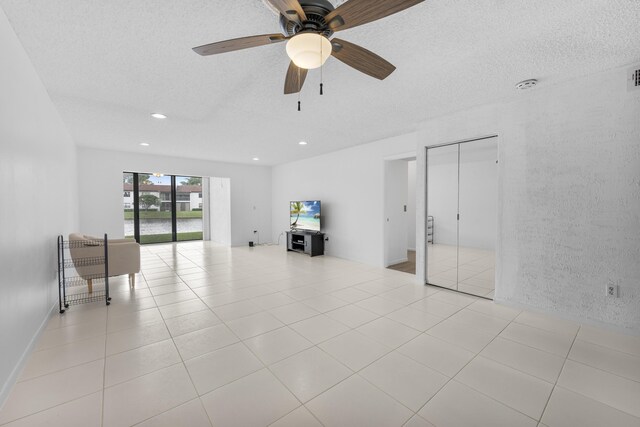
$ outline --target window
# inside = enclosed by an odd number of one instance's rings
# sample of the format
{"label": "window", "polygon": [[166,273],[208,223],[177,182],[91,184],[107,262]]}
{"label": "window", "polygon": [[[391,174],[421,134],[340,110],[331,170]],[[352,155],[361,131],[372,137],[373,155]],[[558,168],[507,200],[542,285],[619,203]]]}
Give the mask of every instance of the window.
{"label": "window", "polygon": [[191,195],[196,192],[201,196],[202,177],[186,177],[180,176],[124,172],[123,177],[123,196],[125,237],[135,237],[140,244],[203,239],[202,210],[196,207],[195,203],[191,203]]}

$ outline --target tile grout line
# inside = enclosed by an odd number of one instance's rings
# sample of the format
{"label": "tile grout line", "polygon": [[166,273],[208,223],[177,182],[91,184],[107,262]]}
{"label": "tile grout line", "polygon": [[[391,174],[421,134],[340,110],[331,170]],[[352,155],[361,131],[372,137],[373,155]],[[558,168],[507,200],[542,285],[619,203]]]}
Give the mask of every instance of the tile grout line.
{"label": "tile grout line", "polygon": [[[494,401],[535,421],[539,421],[524,413],[517,409],[510,406],[505,403],[500,401],[493,397],[488,395],[483,392],[454,379],[463,370],[473,361],[479,356],[481,352],[493,342],[513,321],[511,321],[491,340],[478,352],[460,369],[441,387],[439,391],[432,396],[416,413],[416,415],[420,411],[447,385],[452,381],[459,383]],[[428,420],[428,418],[427,421],[432,422]],[[541,415],[542,418],[542,412]]]}
{"label": "tile grout line", "polygon": [[[462,312],[462,310],[469,309],[469,310],[489,318],[494,318],[503,320],[508,322],[504,328],[489,341],[480,351],[476,352],[472,358],[459,370],[456,373],[453,377],[449,378],[447,382],[435,392],[432,396],[418,411],[414,411],[408,408],[414,415],[417,415],[420,410],[448,384],[453,380],[458,382],[455,378],[460,372],[474,360],[475,360],[481,355],[482,351],[499,337],[502,332],[509,326],[514,323],[532,328],[549,333],[560,335],[560,332],[552,331],[525,323],[521,323],[515,320],[525,311],[521,311],[519,315],[512,319],[505,319],[498,316],[492,316],[482,312],[469,308],[473,303],[467,305],[463,307],[458,306],[458,310],[454,313],[443,319],[438,323],[429,327],[429,328],[424,331],[417,330],[410,326],[389,318],[387,316],[397,311],[407,308],[411,308],[410,306],[415,303],[433,297],[435,294],[427,296],[406,304],[381,296],[382,294],[396,290],[404,287],[404,284],[372,295],[364,299],[368,299],[377,297],[403,306],[391,312],[381,315],[366,308],[358,306],[357,303],[361,301],[351,302],[343,300],[346,304],[344,307],[351,306],[355,306],[359,308],[372,313],[376,315],[377,317],[352,328],[351,326],[345,325],[349,329],[342,333],[321,342],[317,343],[312,342],[312,346],[277,361],[271,364],[272,365],[286,359],[294,356],[302,352],[315,347],[327,354],[319,345],[325,342],[351,331],[356,331],[371,340],[390,349],[391,349],[373,361],[361,368],[357,371],[353,371],[347,367],[353,373],[344,379],[310,399],[309,399],[307,403],[321,395],[327,392],[348,379],[356,375],[357,375],[373,387],[380,391],[404,407],[404,405],[386,392],[372,383],[366,378],[361,375],[362,371],[386,356],[397,350],[401,347],[423,335],[432,336],[426,332],[446,320],[449,320],[458,313]],[[237,381],[262,369],[267,369],[282,385],[286,389],[295,397],[297,397],[271,370],[269,365],[261,360],[257,355],[245,342],[250,339],[287,327],[296,334],[301,336],[306,339],[304,336],[291,327],[291,325],[307,320],[314,317],[318,317],[324,315],[341,324],[345,324],[334,319],[326,314],[327,313],[335,310],[330,310],[327,312],[321,312],[309,318],[302,319],[296,322],[288,323],[283,323],[283,325],[278,328],[258,334],[241,340],[234,330],[230,328],[225,320],[219,319],[212,307],[208,306],[196,292],[194,292],[194,289],[204,288],[206,286],[200,286],[193,289],[190,284],[177,272],[176,267],[177,263],[173,262],[174,268],[166,261],[164,257],[169,258],[169,251],[158,252],[157,257],[162,262],[167,265],[167,267],[173,271],[180,282],[187,286],[191,292],[192,292],[197,296],[193,299],[198,300],[206,306],[206,310],[209,310],[225,327],[231,331],[231,332],[239,341],[203,354],[195,357],[205,356],[204,355],[212,353],[226,347],[240,343],[241,343],[262,363],[263,367],[246,375],[208,392],[206,394]],[[416,331],[420,333],[414,338],[393,348],[389,347],[385,344],[357,330],[357,329],[383,318]],[[107,357],[109,357],[126,352],[135,350],[146,346],[156,344],[165,340],[162,340],[140,346],[107,356],[106,352],[107,350],[107,339],[109,334],[107,333],[108,323],[110,317],[108,309],[107,312],[107,318],[105,326],[105,334],[103,376],[102,393],[101,424],[104,424],[104,408],[105,396],[104,392],[106,388],[106,369]],[[150,291],[150,287],[147,282],[146,290],[148,288],[156,308],[159,312],[165,328],[169,333],[169,337],[177,351],[181,361],[169,366],[174,366],[180,364],[186,369],[194,390],[195,388],[195,384],[188,369],[186,367],[185,361],[181,353],[177,350],[177,346],[174,339],[175,338],[169,329],[165,317],[160,310],[160,306],[157,305],[156,297],[164,294],[155,295]],[[577,331],[574,336],[569,350],[565,356],[561,370],[557,377],[551,392],[548,397],[539,420],[538,423],[540,424],[552,396],[556,388],[563,388],[558,385],[558,381],[565,367],[567,360],[571,360],[576,363],[581,363],[570,358],[569,356],[579,334],[581,326],[579,326]],[[391,277],[384,276],[377,279],[370,279],[347,286],[323,293],[322,295],[333,296],[330,294],[349,289],[356,289],[363,292],[368,293],[367,291],[363,291],[360,289],[356,288],[356,286],[366,283],[385,279],[391,281],[395,280]],[[192,261],[185,255],[178,251],[178,257],[184,258],[196,267],[187,267],[193,269],[199,269],[203,271],[206,276],[211,276],[208,270],[201,264],[196,263]],[[269,288],[274,292],[247,298],[232,302],[224,305],[233,304],[237,302],[248,301],[258,298],[262,296],[280,294],[286,295],[283,290],[277,290],[273,288]],[[172,410],[179,406],[196,399],[200,400],[200,404],[203,405],[201,398],[196,389],[197,397],[177,405],[149,418],[152,418],[156,416]],[[550,354],[561,358],[561,356],[519,342],[511,340],[508,338],[502,337],[502,338],[520,345]],[[261,311],[237,318],[231,319],[229,321],[237,320],[260,313],[269,313],[269,310],[282,306],[272,307],[268,309],[264,309],[261,305],[260,307]],[[303,407],[308,411],[316,418],[315,414],[306,407],[306,404],[302,403],[300,399],[296,399],[302,404],[278,419],[280,420],[299,408]],[[489,396],[470,387],[470,388],[487,397],[517,412],[521,413],[521,412],[500,401]],[[584,365],[618,377],[630,380],[630,379],[620,375],[586,364]],[[259,283],[252,286],[245,286],[237,289],[239,290],[256,288],[258,286],[265,286],[268,288],[264,283]],[[530,376],[537,378],[535,375],[532,375],[516,368],[512,368],[508,365],[505,365],[500,362],[496,361],[495,362]],[[54,372],[57,372],[97,361],[98,359],[75,365],[69,368],[62,369]],[[79,397],[52,407],[59,406],[85,397],[94,393],[89,393],[89,394]],[[430,367],[419,362],[410,357],[400,353],[404,356],[436,372],[440,372]],[[311,284],[292,289],[307,288],[315,289],[317,288]],[[595,343],[588,342],[592,344],[615,351],[615,349]],[[187,313],[172,317],[173,318],[177,318],[193,314],[193,313]],[[24,418],[51,408],[47,408],[40,411],[38,411],[20,418]],[[97,338],[98,336],[88,337],[78,341],[77,342]],[[303,302],[310,298],[306,298],[301,300],[296,299],[296,302],[307,305]],[[177,304],[192,300],[187,300],[185,301],[179,301],[164,305],[170,305]],[[331,359],[336,361],[341,364],[344,365],[341,361],[335,359],[332,355],[328,354]],[[127,380],[130,381],[150,373],[146,373]],[[273,268],[277,271],[280,268],[285,268],[279,264]],[[286,279],[275,279],[269,283],[274,283],[283,280],[288,280]],[[42,351],[62,347],[60,346],[56,346],[41,350]],[[60,328],[53,328],[56,329],[60,329],[62,328],[77,325],[72,323],[71,325],[66,325]],[[266,269],[268,268],[261,265],[256,271]],[[62,345],[71,345],[77,343],[75,341]],[[414,309],[430,315],[431,313],[417,309]],[[142,310],[134,310],[131,314],[146,310]],[[205,329],[207,328],[201,328],[194,331],[186,332],[189,333]],[[318,283],[328,280],[333,280],[331,279],[324,279],[317,282]],[[167,367],[151,371],[156,372]],[[44,374],[33,378],[37,378],[49,374]],[[203,254],[206,252],[197,251],[193,251]],[[120,331],[122,331],[134,328],[127,328]],[[241,280],[250,280],[250,278],[245,279],[238,279]],[[449,343],[445,339],[441,341]],[[455,346],[458,347],[455,343],[450,343]],[[169,292],[165,294],[170,294],[175,292]],[[624,351],[619,353],[627,354]],[[121,332],[119,331],[115,331],[111,333]],[[174,260],[177,258],[174,254]],[[546,380],[542,379],[540,380],[547,382]],[[530,418],[532,418],[525,414],[524,415]],[[117,384],[119,384],[126,382],[125,381]],[[273,272],[277,275],[279,273]],[[191,273],[194,275],[198,273]],[[177,245],[173,245],[174,248]],[[144,277],[144,273],[141,273]],[[251,277],[257,277],[257,275]],[[336,276],[337,279],[340,276]],[[197,278],[193,280],[198,280]],[[185,334],[175,336],[180,336]],[[277,420],[272,422],[277,422]]]}
{"label": "tile grout line", "polygon": [[[180,358],[180,362],[177,362],[168,366],[163,367],[141,375],[138,375],[125,381],[103,388],[103,403],[104,401],[104,390],[107,388],[115,387],[115,386],[127,383],[127,382],[135,380],[149,374],[157,372],[163,369],[166,369],[174,366],[181,365],[186,371],[193,388],[196,393],[196,398],[200,399],[197,391],[186,366],[183,361],[182,356],[178,350],[174,340],[166,324],[165,320],[153,295],[150,297],[154,299],[155,307],[160,313],[161,318],[164,325],[175,348],[177,353]],[[142,420],[135,423],[135,425],[142,423],[148,420],[164,413],[172,410],[194,399],[191,399],[186,402],[183,402],[164,411]],[[145,345],[139,346],[132,349],[110,355],[112,356],[141,348],[147,346]],[[169,340],[167,339],[148,344],[146,345],[150,345]],[[161,322],[159,321],[151,324],[159,323]],[[105,367],[106,365],[106,356],[105,358]]]}
{"label": "tile grout line", "polygon": [[[286,358],[280,360],[280,361],[273,363],[275,364],[294,356],[307,350],[314,347],[326,354],[329,357],[344,366],[352,372],[352,374],[337,383],[315,396],[308,400],[310,401],[327,392],[339,384],[343,382],[357,374],[359,371],[354,371],[339,360],[336,359],[331,355],[318,346],[318,344],[314,344],[313,346],[306,349],[300,351],[292,355],[287,356]],[[317,416],[310,410],[306,406],[287,386],[283,383],[282,382],[278,376],[274,374],[269,365],[268,365],[261,360],[258,355],[253,352],[253,350],[244,343],[244,340],[240,340],[249,350],[252,354],[254,354],[256,358],[262,362],[265,367],[289,392],[290,393],[300,402],[301,406],[305,407],[317,420]],[[322,342],[325,342],[336,337],[347,333],[348,332],[355,330],[357,328],[351,328],[350,326],[346,325],[344,325],[350,329],[341,334],[339,334],[324,341]],[[256,372],[258,371],[255,371],[235,380],[218,388],[220,388],[230,384]],[[376,313],[372,313],[380,317],[378,317],[370,321],[358,326],[359,327],[378,319],[384,317]],[[377,359],[370,363],[373,363],[383,357],[390,353],[390,352],[394,350],[389,350],[391,351],[387,352]],[[397,401],[396,399],[389,395],[385,392],[381,390],[376,386],[372,384],[375,388],[381,391],[386,395]],[[294,333],[298,332],[288,326],[291,325],[289,324],[284,324],[282,328],[286,327],[289,327]],[[309,317],[317,317],[325,313],[318,313],[317,315]],[[309,318],[305,319],[301,319],[300,321],[296,322],[292,322],[291,324],[295,323],[297,323],[308,319]],[[221,319],[224,324],[228,327],[228,326],[225,321]],[[349,288],[357,285],[353,285],[342,289],[344,289]],[[355,305],[355,303],[351,303],[347,305]],[[360,376],[364,380],[368,382],[365,377],[364,378]],[[236,335],[239,340],[241,338],[240,337]],[[409,411],[413,411],[411,409],[407,408]],[[231,330],[234,335],[235,331]],[[257,336],[264,335],[262,334],[258,334]],[[365,365],[360,371],[366,367]],[[294,409],[294,410],[298,409],[300,406]],[[296,301],[301,303],[301,300]],[[271,332],[274,330],[266,332],[266,333]],[[402,403],[398,402],[399,403],[403,406],[404,406]],[[287,415],[289,414],[285,414],[283,417]],[[369,310],[364,309],[368,312]],[[234,320],[238,320],[236,319],[231,319]],[[375,296],[377,295],[373,295],[371,296]],[[268,310],[264,310],[262,311],[266,311]],[[247,317],[249,316],[245,316],[243,317]],[[339,322],[337,323],[341,323],[343,322]],[[254,337],[250,338],[255,338],[255,335]],[[372,340],[376,342],[378,341]],[[210,393],[211,391],[207,392]],[[371,364],[367,365],[368,366]],[[278,420],[274,421],[275,422]]]}
{"label": "tile grout line", "polygon": [[549,403],[553,394],[555,390],[558,385],[558,382],[563,372],[570,353],[576,340],[580,332],[581,326],[579,326],[576,332],[566,356],[564,359],[562,367],[559,374],[554,383],[551,391],[544,406],[538,423],[541,423]]}
{"label": "tile grout line", "polygon": [[616,373],[603,369],[599,367],[593,366],[587,363],[586,363],[567,357],[567,360],[569,360],[574,363],[591,368],[593,369],[604,373],[618,378],[636,383],[640,383],[640,381],[632,379]]}
{"label": "tile grout line", "polygon": [[[180,359],[183,368],[187,374],[192,387],[195,392],[196,397],[202,406],[205,413],[210,424],[213,426],[213,423],[200,398],[200,394],[187,367],[183,356],[175,342],[175,338],[166,324],[166,320],[164,316],[160,310],[160,315],[169,335],[175,349]],[[196,294],[198,300],[200,300],[214,316],[214,317],[218,318],[218,316],[213,312],[211,308],[202,301],[200,297]],[[168,409],[162,413],[170,411],[188,402],[184,402],[179,405]],[[185,282],[184,282],[187,287],[193,292],[192,288]],[[150,419],[161,414],[157,414],[147,419]],[[177,277],[178,276],[182,282],[182,278],[176,273]],[[180,315],[175,317],[181,317]],[[191,312],[187,314],[192,314]],[[186,335],[185,333],[181,335]]]}
{"label": "tile grout line", "polygon": [[0,425],[4,426],[32,416],[64,405],[79,400],[96,393],[100,392],[100,390],[96,391],[90,392],[73,399],[36,411],[19,417],[15,419],[3,423]]}
{"label": "tile grout line", "polygon": [[[225,325],[236,337],[243,346],[262,364],[262,368],[254,371],[221,386],[207,392],[205,395],[210,393],[216,390],[234,383],[259,371],[263,369],[267,369],[272,376],[300,403],[301,404],[289,412],[291,412],[304,405],[302,401],[291,391],[269,367],[237,334],[234,330],[229,327],[224,320],[221,319]],[[282,328],[287,326],[285,323]],[[289,414],[287,412],[283,417]],[[272,421],[276,422],[277,420]]]}
{"label": "tile grout line", "polygon": [[[196,388],[190,373],[188,369],[186,369],[186,365],[179,351],[178,352],[181,358],[183,364],[196,391],[197,396],[201,403],[201,397],[212,392],[235,382],[255,373],[263,369],[267,369],[271,374],[293,397],[297,399],[297,400],[301,404],[288,413],[292,412],[300,407],[305,406],[297,397],[271,370],[268,365],[261,360],[258,355],[254,353],[252,349],[248,346],[244,342],[236,333],[235,331],[228,326],[225,320],[218,317],[211,307],[204,302],[199,295],[196,294],[203,304],[205,304],[208,308],[222,323],[225,327],[231,331],[231,333],[235,335],[238,340],[236,343],[230,344],[222,348],[228,347],[232,345],[240,343],[263,365],[263,368],[257,370],[247,374],[232,381],[228,383],[213,389],[202,395],[200,395]],[[208,352],[202,355],[195,357],[205,356],[203,355],[209,354],[221,349],[221,348]],[[211,424],[214,425],[207,411],[205,410]],[[280,329],[289,326],[283,322],[283,326],[276,329]],[[187,284],[192,291],[194,290]],[[245,317],[249,316],[244,316],[237,319]],[[173,337],[170,332],[169,332],[172,337],[173,341]],[[259,334],[255,336],[263,335]],[[315,417],[315,414],[311,414]],[[274,420],[275,423],[278,420]],[[236,319],[230,319],[233,320],[238,320]],[[265,309],[261,311],[266,311]],[[283,417],[287,415],[286,413]],[[267,333],[272,331],[268,331]],[[166,321],[165,324],[166,327]],[[175,340],[174,343],[175,346]]]}

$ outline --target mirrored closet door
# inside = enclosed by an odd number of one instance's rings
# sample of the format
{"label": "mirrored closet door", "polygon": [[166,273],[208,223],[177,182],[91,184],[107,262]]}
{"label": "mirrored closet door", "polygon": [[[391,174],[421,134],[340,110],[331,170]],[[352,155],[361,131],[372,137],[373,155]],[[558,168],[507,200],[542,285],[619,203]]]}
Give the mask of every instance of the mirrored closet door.
{"label": "mirrored closet door", "polygon": [[427,147],[427,245],[426,249],[427,283],[487,298],[493,298],[495,283],[495,249],[497,233],[497,137],[490,137],[481,139]]}

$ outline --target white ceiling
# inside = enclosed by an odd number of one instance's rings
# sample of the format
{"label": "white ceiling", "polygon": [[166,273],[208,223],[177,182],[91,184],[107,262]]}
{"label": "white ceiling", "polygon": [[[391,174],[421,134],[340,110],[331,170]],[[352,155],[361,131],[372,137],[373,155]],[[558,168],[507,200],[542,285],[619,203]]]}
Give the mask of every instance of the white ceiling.
{"label": "white ceiling", "polygon": [[[365,26],[341,32],[338,36],[374,51],[397,66],[396,72],[381,82],[359,73],[331,57],[324,68],[325,96],[319,97],[319,70],[311,71],[302,94],[302,112],[297,112],[297,95],[283,96],[283,82],[288,63],[284,43],[204,58],[190,51],[192,47],[225,39],[279,31],[277,17],[259,0],[230,1],[226,0],[0,0],[2,6],[78,145],[119,150],[248,163],[256,155],[262,164],[279,164],[411,131],[420,121],[454,111],[515,96],[514,83],[527,78],[538,78],[543,85],[640,60],[640,0],[428,0],[413,8]],[[150,112],[164,112],[170,119],[160,121],[149,117]],[[309,141],[309,146],[298,146],[299,140]],[[152,146],[144,149],[138,143],[148,142]]]}

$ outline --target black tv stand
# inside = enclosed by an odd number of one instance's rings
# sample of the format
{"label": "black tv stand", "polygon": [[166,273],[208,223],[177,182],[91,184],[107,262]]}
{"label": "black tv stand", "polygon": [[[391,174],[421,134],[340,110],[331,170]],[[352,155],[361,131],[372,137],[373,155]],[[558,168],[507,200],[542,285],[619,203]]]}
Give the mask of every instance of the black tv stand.
{"label": "black tv stand", "polygon": [[324,233],[301,230],[292,230],[287,232],[287,251],[291,251],[303,253],[310,255],[311,257],[325,254],[324,253]]}

